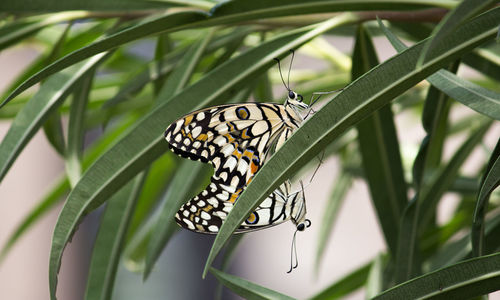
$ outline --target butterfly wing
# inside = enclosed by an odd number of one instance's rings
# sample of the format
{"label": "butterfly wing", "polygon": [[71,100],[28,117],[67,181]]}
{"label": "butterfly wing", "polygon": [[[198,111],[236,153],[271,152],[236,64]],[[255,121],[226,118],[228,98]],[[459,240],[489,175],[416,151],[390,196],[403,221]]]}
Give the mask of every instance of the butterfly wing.
{"label": "butterfly wing", "polygon": [[[203,233],[217,233],[237,200],[243,189],[239,189],[233,193],[227,191],[224,186],[219,185],[215,183],[210,183],[208,187],[181,207],[175,217],[178,224],[183,227],[190,230]],[[284,222],[291,219],[295,222],[296,214],[301,212],[305,205],[303,194],[299,193],[289,194],[290,183],[287,181],[276,190],[259,205],[240,226],[235,232],[239,233],[258,230],[273,226]]]}
{"label": "butterfly wing", "polygon": [[215,170],[212,182],[227,186],[233,191],[246,186],[267,158],[270,148],[280,142],[282,133],[290,132],[289,117],[283,105],[272,104],[248,103],[245,104],[221,105],[193,112],[179,119],[170,125],[165,132],[165,137],[171,149],[178,155],[194,160],[198,160],[212,164]]}

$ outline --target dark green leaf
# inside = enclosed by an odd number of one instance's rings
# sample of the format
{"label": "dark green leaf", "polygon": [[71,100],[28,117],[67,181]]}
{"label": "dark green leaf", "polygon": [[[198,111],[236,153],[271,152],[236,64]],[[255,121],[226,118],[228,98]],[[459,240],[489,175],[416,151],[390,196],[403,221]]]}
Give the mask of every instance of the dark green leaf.
{"label": "dark green leaf", "polygon": [[53,112],[60,106],[72,89],[74,84],[90,69],[94,67],[108,56],[104,53],[77,64],[66,70],[57,74],[43,84],[37,93],[23,108],[17,115],[12,124],[7,134],[0,145],[0,181],[4,176],[16,158],[30,139],[36,132],[48,117]]}
{"label": "dark green leaf", "polygon": [[500,254],[498,253],[493,255],[480,257],[456,264],[419,277],[399,285],[389,290],[374,298],[373,300],[394,299],[469,299],[476,296],[480,296],[494,291],[500,289]]}
{"label": "dark green leaf", "polygon": [[[497,120],[500,120],[500,94],[482,87],[460,78],[451,72],[445,70],[441,70],[426,78],[432,85],[456,100],[474,110],[482,114]],[[396,50],[401,51],[407,47],[380,22],[378,22],[386,35]]]}
{"label": "dark green leaf", "polygon": [[487,210],[490,196],[493,191],[499,186],[500,182],[500,138],[492,153],[487,167],[482,180],[475,209],[471,235],[472,239],[473,254],[476,256],[484,255],[484,222],[485,214]]}
{"label": "dark green leaf", "polygon": [[366,281],[368,277],[372,262],[367,263],[369,264],[365,264],[355,270],[334,283],[329,286],[325,289],[311,298],[311,300],[334,299],[340,299],[362,287]]}
{"label": "dark green leaf", "polygon": [[356,80],[322,108],[305,122],[283,146],[267,161],[244,191],[224,222],[217,236],[206,263],[205,272],[234,230],[239,226],[255,207],[281,183],[297,171],[331,142],[342,134],[353,125],[388,103],[395,97],[399,95],[431,74],[470,50],[495,37],[500,13],[500,7],[478,17],[449,36],[439,46],[439,57],[424,64],[421,69],[415,70],[413,67],[422,48],[422,42],[393,57]]}
{"label": "dark green leaf", "polygon": [[281,299],[286,300],[290,300],[295,299],[267,288],[261,286],[243,279],[223,272],[213,268],[210,268],[211,273],[225,286],[227,287],[237,294],[249,300],[261,300],[274,299],[279,300]]}
{"label": "dark green leaf", "polygon": [[[395,256],[397,247],[398,227],[393,225],[399,223],[402,213],[408,202],[406,186],[396,130],[391,105],[386,105],[374,113],[368,118],[357,124],[358,136],[365,177],[368,183],[372,200],[390,253]],[[357,33],[353,56],[352,79],[354,80],[378,65],[378,61],[375,50],[368,32],[360,25]]]}
{"label": "dark green leaf", "polygon": [[81,175],[81,160],[83,149],[83,145],[85,134],[84,122],[88,100],[93,78],[95,72],[91,71],[85,76],[84,76],[76,86],[70,108],[67,136],[67,147],[65,155],[65,166],[67,175],[72,187],[75,186]]}
{"label": "dark green leaf", "polygon": [[301,28],[276,37],[230,60],[208,74],[203,78],[187,88],[167,102],[160,104],[140,121],[118,142],[108,152],[101,156],[91,168],[82,177],[69,196],[56,225],[53,238],[49,276],[51,299],[55,299],[55,294],[57,282],[57,275],[63,250],[80,219],[87,213],[99,206],[124,184],[167,150],[167,144],[162,138],[165,128],[179,117],[199,107],[205,106],[221,96],[225,95],[233,89],[245,84],[245,80],[257,76],[274,64],[273,57],[281,57],[287,54],[289,49],[296,48],[309,40],[331,28],[352,21],[352,15],[348,14],[329,20],[314,27]]}
{"label": "dark green leaf", "polygon": [[127,230],[133,211],[145,178],[145,171],[127,184],[110,199],[102,217],[98,233],[92,253],[85,295],[85,299],[101,300],[111,299],[116,273],[121,256]]}
{"label": "dark green leaf", "polygon": [[428,54],[432,52],[437,44],[445,37],[455,30],[460,25],[464,23],[468,19],[476,15],[497,1],[495,0],[463,0],[457,7],[447,14],[443,20],[436,26],[432,34],[433,37],[426,44],[417,63],[418,68],[428,58]]}
{"label": "dark green leaf", "polygon": [[171,227],[177,227],[174,217],[180,206],[189,200],[189,193],[195,185],[195,180],[198,179],[202,164],[185,161],[176,171],[173,179],[168,189],[162,206],[156,220],[149,243],[145,262],[144,275],[144,279],[147,279],[153,267],[172,234],[174,232]]}

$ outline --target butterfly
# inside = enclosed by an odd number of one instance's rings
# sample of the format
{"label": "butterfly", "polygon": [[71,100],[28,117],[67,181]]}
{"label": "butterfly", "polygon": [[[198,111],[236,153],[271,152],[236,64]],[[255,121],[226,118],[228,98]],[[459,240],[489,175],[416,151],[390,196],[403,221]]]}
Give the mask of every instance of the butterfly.
{"label": "butterfly", "polygon": [[[280,148],[304,120],[300,112],[309,108],[301,96],[288,88],[288,97],[283,105],[270,103],[253,103],[220,105],[192,112],[171,124],[165,131],[165,137],[171,150],[179,156],[211,164],[215,169],[209,186],[181,207],[176,215],[176,221],[183,227],[193,231],[205,233],[217,233],[226,216],[241,193],[269,157]],[[261,204],[240,227],[240,232],[255,230],[278,224],[271,213],[275,209]],[[286,208],[291,197],[305,207],[303,198],[292,197],[285,183],[285,187],[277,189],[264,202],[275,202],[276,207]],[[290,209],[286,218],[298,221],[297,224],[304,224],[300,217],[292,217]],[[259,218],[265,211],[269,212],[269,218]],[[250,226],[254,217],[259,220],[256,225]],[[285,204],[277,204],[278,199]]]}

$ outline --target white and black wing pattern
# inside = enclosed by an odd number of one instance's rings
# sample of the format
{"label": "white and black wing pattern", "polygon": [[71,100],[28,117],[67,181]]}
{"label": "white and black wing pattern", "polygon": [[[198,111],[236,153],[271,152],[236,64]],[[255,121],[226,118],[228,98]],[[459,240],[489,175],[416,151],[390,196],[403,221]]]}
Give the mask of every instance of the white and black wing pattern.
{"label": "white and black wing pattern", "polygon": [[235,191],[239,188],[246,186],[265,161],[270,153],[280,146],[283,142],[298,126],[299,118],[287,111],[283,105],[271,104],[247,103],[249,104],[221,105],[193,112],[179,119],[170,125],[165,132],[165,138],[168,142],[171,149],[178,155],[194,160],[211,163],[215,168],[212,182],[221,185],[227,186],[229,190]]}
{"label": "white and black wing pattern", "polygon": [[[234,193],[229,193],[220,186],[215,183],[211,183],[206,189],[186,203],[180,208],[175,217],[178,224],[187,229],[198,232],[205,233],[217,233],[237,200],[243,189],[238,190]],[[290,193],[290,182],[286,181],[257,207],[241,225],[235,232],[239,233],[258,230],[277,225],[291,219],[296,225],[305,221],[306,210],[303,192]]]}
{"label": "white and black wing pattern", "polygon": [[[266,103],[255,103],[220,105],[192,112],[171,124],[165,131],[165,137],[172,151],[183,157],[211,164],[215,169],[209,185],[195,197],[182,206],[176,215],[177,222],[182,226],[193,231],[209,233],[216,233],[238,197],[270,155],[280,147],[299,126],[303,120],[297,108],[308,108],[301,101],[301,97],[291,91],[285,105]],[[255,230],[282,222],[289,219],[293,212],[278,212],[290,208],[282,203],[288,203],[289,194],[278,189],[274,192],[255,210],[238,230],[243,231]],[[297,200],[298,204],[304,200]],[[283,220],[282,216],[289,216]]]}

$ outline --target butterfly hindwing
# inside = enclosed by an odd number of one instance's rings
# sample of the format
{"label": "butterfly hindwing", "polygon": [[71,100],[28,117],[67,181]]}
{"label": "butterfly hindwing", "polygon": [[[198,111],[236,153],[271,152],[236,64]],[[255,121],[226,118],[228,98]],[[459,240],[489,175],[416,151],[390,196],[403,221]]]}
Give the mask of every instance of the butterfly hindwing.
{"label": "butterfly hindwing", "polygon": [[[204,233],[217,233],[237,200],[243,189],[239,189],[232,193],[226,190],[226,187],[211,182],[207,188],[182,206],[175,216],[177,223],[183,227],[193,231]],[[284,222],[291,219],[295,222],[300,221],[305,215],[305,202],[302,194],[297,192],[289,194],[290,182],[286,182],[265,199],[248,217],[235,232],[239,233],[267,228]]]}

